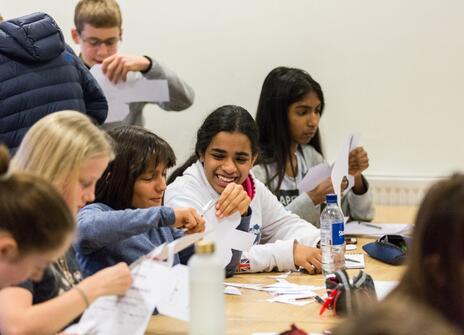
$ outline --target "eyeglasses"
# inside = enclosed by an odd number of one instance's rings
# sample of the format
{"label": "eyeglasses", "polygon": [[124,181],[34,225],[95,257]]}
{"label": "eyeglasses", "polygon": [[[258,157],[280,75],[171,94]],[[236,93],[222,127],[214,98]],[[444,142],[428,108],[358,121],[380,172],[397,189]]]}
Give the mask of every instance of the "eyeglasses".
{"label": "eyeglasses", "polygon": [[106,47],[111,48],[115,48],[121,39],[119,38],[121,37],[114,37],[103,40],[96,38],[93,37],[85,38],[81,36],[82,41],[87,44],[91,47],[94,48],[99,48],[104,43]]}

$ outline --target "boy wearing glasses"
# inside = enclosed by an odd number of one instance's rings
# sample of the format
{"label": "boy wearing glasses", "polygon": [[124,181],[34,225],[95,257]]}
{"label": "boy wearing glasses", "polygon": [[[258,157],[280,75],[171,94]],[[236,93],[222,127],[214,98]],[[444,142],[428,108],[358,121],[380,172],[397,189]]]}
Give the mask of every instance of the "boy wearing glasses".
{"label": "boy wearing glasses", "polygon": [[[180,111],[186,109],[192,105],[194,98],[194,93],[191,87],[184,82],[173,72],[150,57],[139,55],[128,55],[118,53],[118,46],[122,36],[122,18],[119,4],[114,0],[80,0],[75,8],[74,19],[75,26],[71,32],[74,42],[80,46],[81,52],[80,56],[85,65],[89,68],[96,64],[102,64],[102,71],[114,84],[121,80],[125,81],[129,71],[141,72],[148,79],[167,79],[170,101],[155,103],[163,109],[169,111]],[[143,109],[147,102],[134,102],[129,105],[130,113],[122,122],[126,124],[144,126]],[[111,128],[117,124],[106,124]]]}

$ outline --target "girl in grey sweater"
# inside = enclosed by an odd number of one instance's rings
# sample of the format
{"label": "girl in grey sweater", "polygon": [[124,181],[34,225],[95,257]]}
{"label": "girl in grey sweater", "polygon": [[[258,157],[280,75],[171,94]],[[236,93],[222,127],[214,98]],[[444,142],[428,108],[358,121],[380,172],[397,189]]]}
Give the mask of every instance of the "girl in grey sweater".
{"label": "girl in grey sweater", "polygon": [[[323,181],[312,190],[300,194],[297,185],[310,168],[324,161],[322,153],[319,125],[320,118],[323,112],[325,103],[321,87],[309,74],[302,70],[293,68],[279,67],[271,71],[264,81],[256,115],[256,120],[259,130],[259,141],[261,152],[256,165],[253,169],[256,177],[265,184],[290,211],[319,227],[320,204],[324,201],[326,195],[334,192],[330,177]],[[349,162],[349,174],[354,176],[355,185],[342,199],[342,209],[345,215],[353,219],[366,220],[372,220],[374,215],[372,194],[367,181],[361,173],[369,166],[368,154],[361,146],[350,151]]]}

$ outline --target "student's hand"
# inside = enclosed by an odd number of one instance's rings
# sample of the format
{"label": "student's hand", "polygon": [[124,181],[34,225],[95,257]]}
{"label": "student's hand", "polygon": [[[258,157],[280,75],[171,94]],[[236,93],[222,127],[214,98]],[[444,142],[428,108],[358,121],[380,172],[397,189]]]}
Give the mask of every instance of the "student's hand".
{"label": "student's hand", "polygon": [[111,295],[121,295],[125,294],[132,284],[132,275],[127,264],[123,262],[121,262],[113,266],[108,267],[83,280],[78,285],[87,296],[90,302],[90,303],[100,296]]}
{"label": "student's hand", "polygon": [[350,152],[349,157],[349,174],[355,176],[359,175],[365,170],[369,167],[369,160],[367,152],[365,151],[363,147],[357,147]]}
{"label": "student's hand", "polygon": [[229,183],[221,194],[217,202],[216,207],[216,215],[220,218],[222,218],[230,215],[237,210],[242,215],[246,213],[251,202],[251,200],[246,192],[241,185],[233,183]]}
{"label": "student's hand", "polygon": [[150,61],[146,57],[129,55],[115,54],[111,56],[106,58],[102,63],[102,71],[108,78],[111,81],[115,84],[121,80],[126,81],[127,77],[127,73],[130,71],[143,71],[147,70],[150,65]]}
{"label": "student's hand", "polygon": [[188,233],[192,233],[203,232],[205,229],[205,221],[203,217],[193,208],[176,208],[174,210],[175,216],[175,220],[174,227],[179,228],[186,228]]}
{"label": "student's hand", "polygon": [[294,262],[297,268],[302,267],[310,274],[314,274],[321,273],[322,267],[321,260],[322,262],[321,250],[317,248],[305,246],[295,241],[293,251]]}
{"label": "student's hand", "polygon": [[316,188],[311,191],[308,192],[308,195],[312,200],[315,205],[321,204],[325,199],[326,195],[329,194],[334,193],[332,182],[331,178],[329,176],[328,178],[321,182]]}

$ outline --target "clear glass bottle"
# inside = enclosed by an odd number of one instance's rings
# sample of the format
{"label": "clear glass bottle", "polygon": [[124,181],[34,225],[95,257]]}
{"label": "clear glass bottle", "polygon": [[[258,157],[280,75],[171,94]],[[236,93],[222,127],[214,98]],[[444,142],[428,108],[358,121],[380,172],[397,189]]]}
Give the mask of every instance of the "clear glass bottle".
{"label": "clear glass bottle", "polygon": [[189,335],[206,335],[208,334],[221,335],[225,334],[224,286],[225,270],[221,263],[214,257],[214,243],[207,241],[200,241],[195,244],[195,254],[190,259],[188,263],[189,269],[190,293],[190,322]]}

